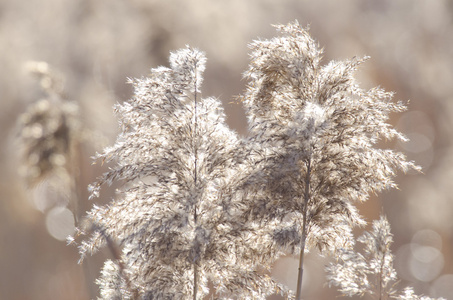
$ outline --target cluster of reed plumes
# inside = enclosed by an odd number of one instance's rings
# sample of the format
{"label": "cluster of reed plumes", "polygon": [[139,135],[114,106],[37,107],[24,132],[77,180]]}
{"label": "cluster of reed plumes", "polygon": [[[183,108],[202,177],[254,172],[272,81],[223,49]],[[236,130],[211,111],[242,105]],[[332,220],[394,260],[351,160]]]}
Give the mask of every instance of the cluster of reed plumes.
{"label": "cluster of reed plumes", "polygon": [[[367,200],[369,194],[396,187],[392,179],[398,172],[418,168],[401,153],[375,146],[382,139],[406,139],[388,123],[389,113],[405,111],[405,105],[391,101],[393,95],[378,88],[363,90],[354,81],[354,71],[364,58],[321,64],[322,50],[303,28],[296,22],[278,27],[282,35],[269,40],[256,41],[251,44],[251,63],[244,76],[249,80],[246,91],[240,98],[245,107],[249,126],[248,137],[241,137],[226,126],[224,113],[219,99],[201,97],[201,86],[206,59],[203,53],[190,47],[171,53],[169,66],[152,69],[148,77],[131,80],[135,88],[134,98],[115,106],[121,129],[117,142],[96,157],[104,163],[112,162],[111,169],[90,186],[92,197],[98,196],[104,184],[122,183],[117,198],[107,205],[92,208],[78,234],[89,236],[78,245],[82,258],[107,245],[115,254],[113,259],[106,261],[98,282],[102,299],[202,299],[208,295],[216,299],[263,299],[272,294],[301,298],[304,254],[311,246],[339,258],[338,264],[328,266],[330,282],[346,295],[370,293],[380,299],[430,299],[416,297],[410,288],[399,294],[391,283],[397,282],[390,251],[391,236],[388,223],[383,218],[374,225],[374,230],[358,240],[366,245],[364,256],[354,251],[353,227],[365,224],[353,203]],[[299,255],[298,289],[292,292],[269,276],[272,265],[281,255]]]}

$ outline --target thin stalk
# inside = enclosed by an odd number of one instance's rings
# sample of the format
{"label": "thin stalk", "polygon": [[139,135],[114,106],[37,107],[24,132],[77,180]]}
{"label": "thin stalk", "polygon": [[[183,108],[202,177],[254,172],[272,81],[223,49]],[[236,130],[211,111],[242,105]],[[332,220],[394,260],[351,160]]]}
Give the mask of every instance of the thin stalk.
{"label": "thin stalk", "polygon": [[307,220],[307,211],[308,203],[310,199],[310,183],[311,163],[310,159],[306,162],[307,168],[305,179],[304,205],[303,208],[303,223],[302,227],[301,248],[299,258],[298,278],[297,285],[296,300],[301,300],[301,293],[303,273],[303,269],[304,255],[306,243],[306,238],[307,234],[306,229],[307,223],[306,218]]}
{"label": "thin stalk", "polygon": [[[194,160],[194,184],[197,189],[197,181],[198,177],[197,170],[198,148],[197,141],[198,134],[197,129],[198,122],[197,117],[197,80],[196,75],[197,73],[195,69],[194,92],[194,153],[195,157]],[[198,280],[198,272],[197,261],[194,261],[193,264],[194,271],[193,300],[197,300]],[[197,220],[197,203],[195,203],[194,208],[194,223],[196,226]]]}
{"label": "thin stalk", "polygon": [[379,300],[381,300],[384,298],[386,298],[384,292],[383,281],[382,276],[383,278],[384,265],[385,253],[382,254],[380,270],[378,278],[379,294]]}
{"label": "thin stalk", "polygon": [[[72,142],[75,143],[69,151],[69,162],[67,171],[70,175],[70,190],[71,194],[68,206],[73,215],[74,228],[79,228],[80,204],[80,199],[82,199],[81,193],[79,187],[83,186],[80,181],[81,181],[82,176],[81,174],[82,170],[78,170],[77,166],[83,166],[84,162],[82,160],[81,153],[81,144],[77,139]],[[82,268],[85,286],[90,299],[94,299],[97,291],[94,291],[92,284],[92,279],[90,275],[89,265],[89,261],[85,261],[82,265]],[[110,239],[106,239],[110,249],[112,250],[110,243]],[[117,254],[112,251],[113,255]],[[104,230],[103,232],[104,236],[105,234]]]}
{"label": "thin stalk", "polygon": [[198,281],[198,268],[195,262],[194,264],[194,287],[193,296],[193,300],[196,300],[197,298]]}
{"label": "thin stalk", "polygon": [[117,247],[114,242],[106,232],[104,228],[99,228],[101,235],[105,238],[107,246],[111,253],[113,257],[116,261],[118,265],[119,269],[120,276],[123,278],[126,284],[127,289],[131,294],[132,298],[130,299],[134,300],[139,299],[139,297],[138,290],[134,288],[130,279],[127,273],[126,272],[126,267],[122,259],[121,260],[121,255]]}

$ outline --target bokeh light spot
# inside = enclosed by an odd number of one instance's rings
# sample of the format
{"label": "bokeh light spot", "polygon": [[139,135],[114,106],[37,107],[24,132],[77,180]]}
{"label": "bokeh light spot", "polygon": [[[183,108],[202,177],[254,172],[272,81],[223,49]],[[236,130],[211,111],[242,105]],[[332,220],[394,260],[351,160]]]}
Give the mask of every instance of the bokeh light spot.
{"label": "bokeh light spot", "polygon": [[69,235],[73,234],[74,230],[75,230],[74,219],[72,212],[68,208],[64,207],[54,207],[47,213],[46,218],[46,227],[50,235],[59,240],[64,241]]}
{"label": "bokeh light spot", "polygon": [[434,297],[442,297],[446,299],[453,299],[453,274],[447,274],[441,276],[433,282],[433,283],[430,290],[430,294]]}
{"label": "bokeh light spot", "polygon": [[[415,246],[411,245],[412,252],[412,256],[410,258],[410,263],[409,267],[412,274],[416,279],[424,282],[428,282],[434,280],[441,272],[444,266],[444,259],[442,253],[438,250],[432,247],[424,246]],[[429,253],[429,256],[426,256],[421,259],[418,258],[423,254]],[[413,251],[415,247],[416,251]],[[418,248],[421,247],[421,249]],[[416,255],[413,254],[416,253]]]}

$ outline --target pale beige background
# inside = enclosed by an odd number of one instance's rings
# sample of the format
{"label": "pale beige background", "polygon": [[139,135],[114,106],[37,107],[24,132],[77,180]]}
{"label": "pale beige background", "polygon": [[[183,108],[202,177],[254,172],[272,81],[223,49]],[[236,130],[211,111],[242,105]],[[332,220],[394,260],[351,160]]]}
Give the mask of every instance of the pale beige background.
{"label": "pale beige background", "polygon": [[[0,299],[20,300],[61,299],[95,299],[98,288],[92,283],[98,275],[100,263],[109,253],[101,253],[86,261],[83,266],[77,265],[78,255],[76,249],[53,237],[55,228],[64,228],[64,221],[53,218],[52,203],[65,195],[56,195],[42,187],[36,191],[26,191],[17,173],[18,168],[15,124],[18,117],[28,105],[45,96],[35,79],[24,71],[23,64],[29,60],[44,60],[61,72],[65,79],[67,97],[80,103],[84,125],[113,141],[117,126],[112,114],[112,104],[131,97],[131,87],[126,84],[126,78],[146,75],[149,69],[166,63],[168,52],[189,44],[207,52],[208,61],[203,95],[220,97],[225,106],[230,126],[242,134],[246,134],[246,122],[240,105],[233,98],[243,91],[246,82],[240,78],[247,65],[247,44],[257,37],[268,38],[276,33],[270,24],[285,23],[298,19],[302,25],[311,24],[311,33],[325,49],[325,61],[367,55],[371,56],[358,73],[359,80],[365,89],[377,85],[396,92],[396,99],[410,100],[408,113],[392,116],[391,122],[412,139],[410,143],[393,145],[424,167],[424,175],[400,175],[397,179],[401,189],[378,195],[359,208],[369,222],[377,218],[382,210],[386,213],[392,226],[395,242],[392,249],[396,256],[396,266],[404,285],[413,285],[417,293],[453,299],[453,131],[453,2],[446,0],[247,0],[190,0],[0,0]],[[304,300],[334,299],[337,293],[325,285],[323,266],[327,261],[314,253],[307,257]],[[88,210],[92,203],[87,200],[86,186],[103,170],[98,166],[91,166],[90,158],[99,148],[95,144],[83,146],[79,165],[81,178],[79,189],[82,209]],[[296,262],[286,257],[275,266],[274,273],[279,280],[295,285]],[[104,192],[103,198],[95,201],[102,203],[113,197],[113,193]]]}

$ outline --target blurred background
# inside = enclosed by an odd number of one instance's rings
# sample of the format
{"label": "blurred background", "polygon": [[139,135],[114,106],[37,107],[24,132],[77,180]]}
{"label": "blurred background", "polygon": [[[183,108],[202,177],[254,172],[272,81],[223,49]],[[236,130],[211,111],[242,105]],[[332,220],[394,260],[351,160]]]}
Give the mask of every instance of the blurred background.
{"label": "blurred background", "polygon": [[[107,250],[85,260],[82,265],[77,264],[79,257],[76,246],[67,245],[65,237],[73,232],[75,219],[69,209],[76,204],[79,218],[94,204],[107,203],[114,195],[113,189],[104,189],[100,199],[88,200],[87,185],[105,170],[105,166],[93,165],[90,157],[115,140],[118,125],[111,106],[132,97],[132,88],[126,82],[127,78],[146,76],[150,68],[167,64],[168,52],[189,44],[206,52],[208,61],[202,95],[222,98],[228,118],[228,124],[241,134],[246,134],[246,122],[241,106],[234,97],[243,91],[246,83],[241,77],[248,64],[247,44],[254,39],[271,37],[277,34],[271,24],[285,24],[297,19],[303,27],[310,24],[310,33],[325,49],[325,62],[369,55],[371,59],[362,65],[356,76],[364,89],[378,85],[395,93],[395,99],[408,102],[408,112],[391,116],[391,123],[410,138],[411,142],[390,144],[423,167],[423,174],[400,174],[396,179],[401,189],[383,193],[360,205],[360,210],[368,222],[378,218],[382,211],[388,216],[394,236],[395,267],[402,281],[400,286],[412,285],[417,294],[453,299],[453,126],[453,2],[449,0],[247,0],[165,0],[0,0],[0,170],[0,299],[23,300],[34,299],[95,299],[98,291],[94,281],[105,258],[111,256]],[[68,164],[45,181],[36,173],[37,183],[27,184],[21,175],[31,163],[20,157],[24,147],[19,141],[25,134],[18,124],[23,112],[49,108],[62,99],[73,101],[68,116],[78,115],[74,129],[77,143],[71,143],[72,155]],[[304,281],[304,299],[335,299],[339,294],[325,283],[323,268],[329,260],[311,252],[307,257]],[[296,287],[297,265],[292,257],[280,259],[274,268],[272,276],[292,287]],[[27,128],[28,136],[42,135],[42,128]],[[53,161],[57,167],[68,162],[68,158],[54,157]],[[43,61],[48,64],[34,64],[29,61]],[[77,178],[68,182],[67,175]]]}

